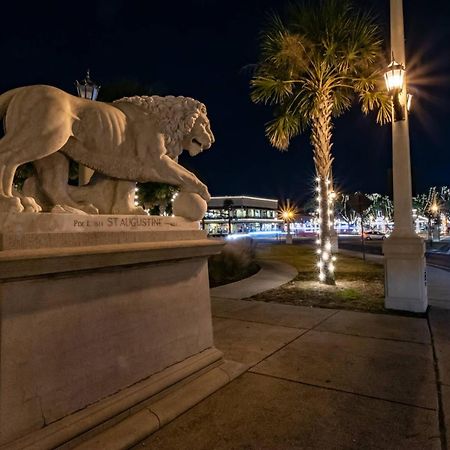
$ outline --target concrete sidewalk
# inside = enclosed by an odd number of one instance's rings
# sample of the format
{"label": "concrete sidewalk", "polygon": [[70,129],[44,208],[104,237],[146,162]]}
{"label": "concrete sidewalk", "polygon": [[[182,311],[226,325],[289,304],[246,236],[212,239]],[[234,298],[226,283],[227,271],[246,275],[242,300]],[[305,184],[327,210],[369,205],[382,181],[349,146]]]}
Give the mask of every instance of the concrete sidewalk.
{"label": "concrete sidewalk", "polygon": [[431,310],[429,319],[374,314],[215,298],[212,302],[216,346],[224,352],[226,358],[246,364],[249,369],[242,376],[212,395],[134,448],[146,448],[162,450],[263,449],[271,450],[298,449],[446,449],[445,425],[449,427],[450,405],[450,312],[436,309]]}
{"label": "concrete sidewalk", "polygon": [[[216,346],[223,351],[225,358],[246,364],[247,372],[188,411],[135,447],[163,450],[200,450],[259,449],[272,450],[305,449],[421,449],[449,449],[447,440],[450,436],[450,311],[431,307],[427,318],[365,313],[240,300],[258,287],[257,278],[253,277],[220,290],[212,290],[212,308]],[[429,267],[429,290],[445,297],[449,273]],[[280,267],[266,265],[265,280],[269,280],[271,271],[277,271]],[[281,285],[278,275],[272,282]],[[290,276],[284,266],[280,271]]]}
{"label": "concrete sidewalk", "polygon": [[447,309],[450,309],[450,272],[445,270],[433,267],[428,265],[427,268],[427,274],[428,296],[429,305]]}

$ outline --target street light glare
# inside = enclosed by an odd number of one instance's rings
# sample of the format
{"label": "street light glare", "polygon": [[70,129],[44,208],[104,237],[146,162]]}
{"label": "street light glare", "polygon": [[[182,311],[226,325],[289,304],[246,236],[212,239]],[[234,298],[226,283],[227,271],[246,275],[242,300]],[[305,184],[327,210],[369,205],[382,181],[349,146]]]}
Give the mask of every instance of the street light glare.
{"label": "street light glare", "polygon": [[403,87],[405,70],[404,66],[400,64],[393,59],[388,66],[387,70],[384,75],[385,80],[387,89],[390,94],[401,91]]}
{"label": "street light glare", "polygon": [[297,208],[289,203],[286,203],[288,204],[282,206],[279,211],[278,214],[281,219],[287,222],[291,222],[294,221],[298,214],[298,212]]}

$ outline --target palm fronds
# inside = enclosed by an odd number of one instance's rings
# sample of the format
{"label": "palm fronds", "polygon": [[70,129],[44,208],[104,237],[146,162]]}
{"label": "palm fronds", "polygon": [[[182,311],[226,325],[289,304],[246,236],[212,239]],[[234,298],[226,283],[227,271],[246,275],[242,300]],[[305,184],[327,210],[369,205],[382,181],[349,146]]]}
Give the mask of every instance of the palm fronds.
{"label": "palm fronds", "polygon": [[[317,99],[326,97],[333,102],[332,114],[335,118],[350,108],[354,99],[358,100],[364,113],[377,110],[377,121],[382,124],[391,120],[391,103],[389,97],[379,88],[382,77],[381,67],[384,59],[379,29],[370,13],[357,10],[349,0],[304,0],[295,5],[291,5],[284,16],[273,14],[266,29],[261,35],[261,58],[251,82],[251,98],[256,103],[261,103],[279,107],[275,112],[275,118],[266,129],[270,142],[278,148],[285,148],[293,137],[304,130],[319,107]],[[294,127],[291,120],[302,117],[302,125]],[[283,133],[281,129],[283,125],[289,128]],[[281,114],[279,121],[276,114]]]}

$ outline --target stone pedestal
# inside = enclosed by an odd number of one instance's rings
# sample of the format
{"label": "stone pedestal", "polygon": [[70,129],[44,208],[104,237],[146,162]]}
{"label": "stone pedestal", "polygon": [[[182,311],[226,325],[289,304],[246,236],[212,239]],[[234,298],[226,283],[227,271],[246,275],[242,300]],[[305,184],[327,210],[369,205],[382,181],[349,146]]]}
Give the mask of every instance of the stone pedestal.
{"label": "stone pedestal", "polygon": [[426,277],[425,244],[421,238],[415,235],[406,237],[400,236],[396,236],[393,234],[383,242],[383,250],[385,258],[385,308],[415,312],[425,312],[428,306],[427,295]]}
{"label": "stone pedestal", "polygon": [[[192,224],[173,218],[122,216],[81,216],[42,214],[18,214],[0,217],[3,225],[1,240],[4,250],[0,251],[0,302],[1,312],[0,371],[0,448],[55,448],[87,432],[92,435],[123,417],[129,420],[142,404],[148,405],[170,390],[223,365],[222,354],[214,348],[212,332],[207,262],[207,257],[220,251],[222,244],[205,238],[197,223]],[[222,370],[219,375],[201,384],[203,394],[196,390],[195,403],[228,381],[230,377]],[[178,402],[175,409],[178,414],[193,405],[190,401]],[[155,423],[161,426],[163,415],[155,414]]]}
{"label": "stone pedestal", "polygon": [[0,213],[0,250],[24,250],[75,247],[88,247],[105,245],[179,241],[205,239],[205,232],[200,229],[198,222],[191,222],[179,217],[136,215],[92,215],[36,213],[28,213],[12,214]]}

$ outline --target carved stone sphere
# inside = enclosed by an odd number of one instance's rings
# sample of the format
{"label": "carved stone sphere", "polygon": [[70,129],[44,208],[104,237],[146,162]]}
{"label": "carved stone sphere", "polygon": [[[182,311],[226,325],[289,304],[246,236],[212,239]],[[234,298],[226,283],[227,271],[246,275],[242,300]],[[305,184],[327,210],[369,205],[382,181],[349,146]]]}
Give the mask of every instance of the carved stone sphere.
{"label": "carved stone sphere", "polygon": [[207,209],[207,204],[205,200],[195,193],[180,192],[176,197],[173,202],[172,206],[174,215],[177,216],[183,217],[189,220],[196,221],[201,220],[204,216]]}

